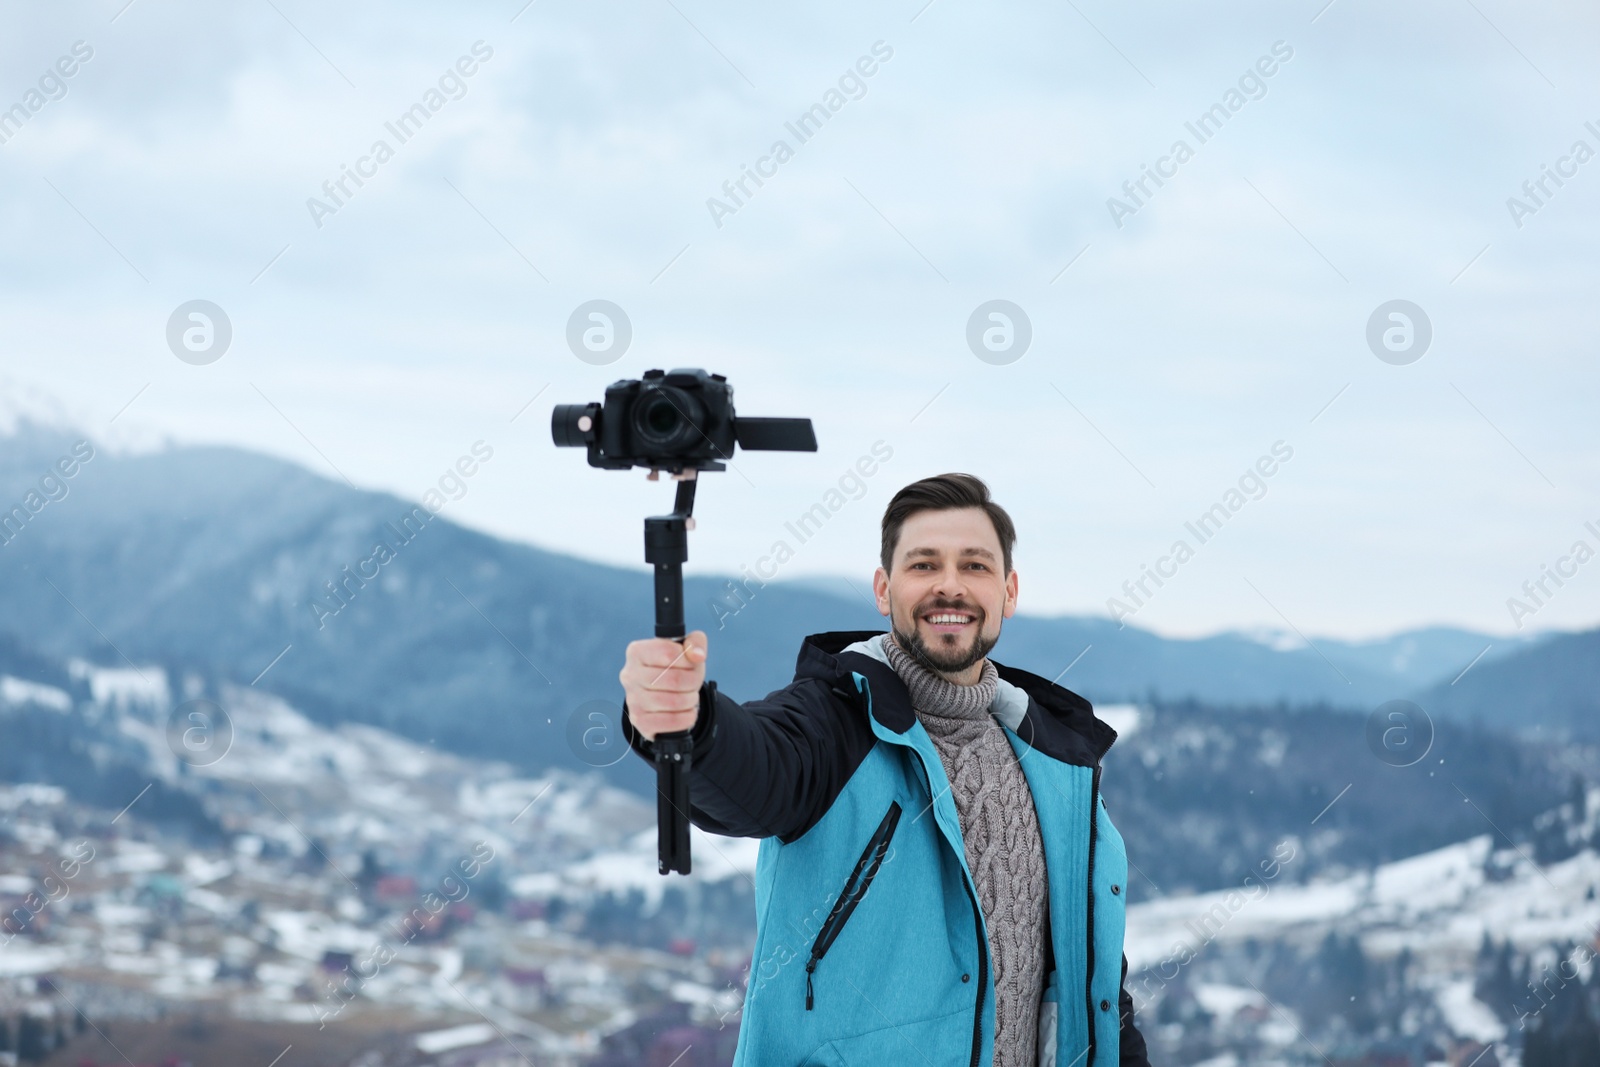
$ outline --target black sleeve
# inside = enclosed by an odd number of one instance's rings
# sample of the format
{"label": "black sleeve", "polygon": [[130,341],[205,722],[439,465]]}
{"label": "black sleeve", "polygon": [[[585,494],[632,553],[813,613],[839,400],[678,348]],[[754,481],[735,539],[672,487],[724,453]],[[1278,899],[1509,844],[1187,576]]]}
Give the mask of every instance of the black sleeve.
{"label": "black sleeve", "polygon": [[1128,963],[1125,953],[1122,960],[1122,977],[1119,998],[1120,1027],[1119,1038],[1119,1067],[1150,1067],[1145,1039],[1135,1024],[1133,1001],[1126,984]]}
{"label": "black sleeve", "polygon": [[[824,815],[875,739],[861,718],[850,718],[854,708],[823,679],[806,677],[762,699],[741,704],[718,690],[710,680],[701,689],[700,713],[691,732],[690,821],[705,830],[727,836],[752,837],[777,836],[787,844],[802,835]],[[623,703],[621,731],[632,749],[654,767],[653,745],[635,732]]]}

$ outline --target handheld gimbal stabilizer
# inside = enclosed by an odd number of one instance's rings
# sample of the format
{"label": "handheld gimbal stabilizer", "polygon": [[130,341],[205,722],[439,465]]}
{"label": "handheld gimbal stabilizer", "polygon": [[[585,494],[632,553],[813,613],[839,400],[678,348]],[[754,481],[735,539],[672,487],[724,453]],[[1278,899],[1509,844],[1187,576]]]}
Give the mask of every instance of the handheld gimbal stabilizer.
{"label": "handheld gimbal stabilizer", "polygon": [[[817,451],[816,441],[810,419],[734,417],[733,390],[724,377],[696,368],[679,368],[668,372],[648,369],[640,380],[619,380],[606,388],[604,403],[556,405],[552,417],[552,434],[556,446],[588,448],[588,465],[605,469],[649,468],[651,481],[667,470],[678,481],[673,512],[645,519],[645,560],[654,566],[656,636],[684,640],[682,564],[687,560],[687,531],[693,528],[692,510],[698,472],[722,471],[736,444],[748,450]],[[690,873],[688,775],[692,765],[691,730],[657,734],[653,741],[657,771],[659,874]]]}

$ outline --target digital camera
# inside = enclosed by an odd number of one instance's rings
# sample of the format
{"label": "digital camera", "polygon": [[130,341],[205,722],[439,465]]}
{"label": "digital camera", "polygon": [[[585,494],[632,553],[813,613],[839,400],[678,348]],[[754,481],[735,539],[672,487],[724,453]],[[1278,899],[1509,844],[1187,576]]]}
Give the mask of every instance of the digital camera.
{"label": "digital camera", "polygon": [[606,388],[604,403],[556,405],[552,415],[553,442],[560,447],[587,447],[589,465],[607,469],[626,469],[638,466],[677,474],[686,470],[721,471],[736,446],[757,450],[816,451],[817,445],[810,419],[735,417],[733,389],[724,376],[696,368],[679,368],[666,372],[659,369],[646,370],[640,380],[619,379]]}

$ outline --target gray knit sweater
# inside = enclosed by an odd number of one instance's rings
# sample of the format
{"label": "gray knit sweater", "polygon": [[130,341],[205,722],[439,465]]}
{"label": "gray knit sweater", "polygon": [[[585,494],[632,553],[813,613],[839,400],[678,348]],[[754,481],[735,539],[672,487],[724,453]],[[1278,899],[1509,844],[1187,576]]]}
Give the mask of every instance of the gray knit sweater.
{"label": "gray knit sweater", "polygon": [[1036,813],[1027,781],[1000,723],[989,713],[999,682],[996,666],[985,660],[979,682],[969,686],[953,684],[927,668],[891,636],[881,643],[890,664],[908,687],[913,708],[941,756],[960,821],[965,850],[986,923],[995,996],[995,1067],[1034,1067],[1037,1058],[1038,1016],[1044,965],[1044,923],[1047,898],[1046,867]]}

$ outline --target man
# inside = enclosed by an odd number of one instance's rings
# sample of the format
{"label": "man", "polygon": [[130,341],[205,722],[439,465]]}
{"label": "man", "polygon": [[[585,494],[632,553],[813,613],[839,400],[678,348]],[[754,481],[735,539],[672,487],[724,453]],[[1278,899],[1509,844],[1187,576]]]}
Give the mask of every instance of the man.
{"label": "man", "polygon": [[891,631],[816,633],[803,641],[794,682],[758,701],[739,704],[706,680],[707,634],[631,642],[620,677],[625,693],[622,729],[634,751],[650,760],[655,734],[692,728],[691,822],[713,833],[761,838],[756,877],[757,931],[734,1067],[905,1063],[977,1067],[1149,1067],[1143,1038],[1135,1025],[1122,951],[1128,858],[1099,796],[1100,760],[1116,736],[1081,696],[1034,675],[987,659],[1017,601],[1013,522],[979,478],[954,472],[917,481],[896,493],[885,513],[874,593]]}

